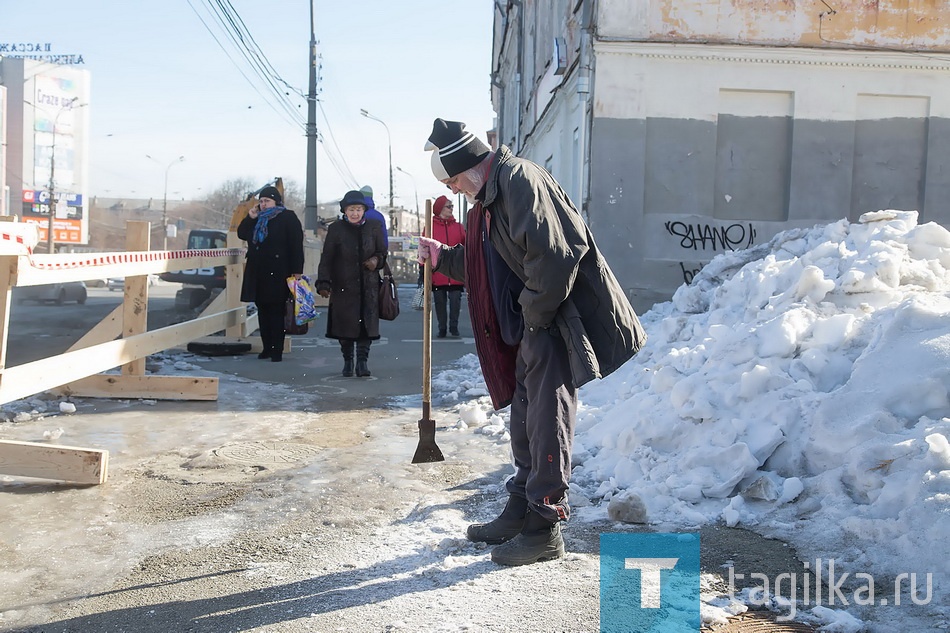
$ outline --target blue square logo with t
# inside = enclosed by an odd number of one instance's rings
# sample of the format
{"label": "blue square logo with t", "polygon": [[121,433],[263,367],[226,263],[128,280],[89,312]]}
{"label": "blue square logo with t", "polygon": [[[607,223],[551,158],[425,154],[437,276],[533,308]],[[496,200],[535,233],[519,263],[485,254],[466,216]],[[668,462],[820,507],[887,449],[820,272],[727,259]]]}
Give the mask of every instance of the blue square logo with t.
{"label": "blue square logo with t", "polygon": [[700,629],[700,538],[698,533],[608,533],[600,536],[600,633],[697,633]]}

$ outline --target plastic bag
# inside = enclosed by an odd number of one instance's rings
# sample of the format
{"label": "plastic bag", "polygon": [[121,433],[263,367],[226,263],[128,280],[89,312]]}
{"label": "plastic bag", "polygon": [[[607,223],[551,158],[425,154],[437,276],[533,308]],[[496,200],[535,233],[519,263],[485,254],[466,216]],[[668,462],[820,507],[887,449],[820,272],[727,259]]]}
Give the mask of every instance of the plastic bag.
{"label": "plastic bag", "polygon": [[295,305],[294,312],[295,321],[297,325],[303,325],[316,319],[318,315],[316,309],[314,296],[315,294],[312,281],[306,275],[302,275],[299,279],[292,277],[287,277],[287,284],[293,296]]}
{"label": "plastic bag", "polygon": [[424,306],[425,292],[424,286],[419,286],[415,291],[411,300],[411,306],[413,310],[423,310]]}

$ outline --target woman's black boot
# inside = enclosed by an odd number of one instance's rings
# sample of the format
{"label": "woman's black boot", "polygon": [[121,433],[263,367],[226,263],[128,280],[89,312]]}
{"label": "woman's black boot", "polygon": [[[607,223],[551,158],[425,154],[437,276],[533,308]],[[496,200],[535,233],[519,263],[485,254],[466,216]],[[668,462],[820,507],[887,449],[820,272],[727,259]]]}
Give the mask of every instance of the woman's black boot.
{"label": "woman's black boot", "polygon": [[353,358],[354,354],[354,342],[351,340],[341,340],[340,342],[342,354],[344,359],[344,364],[342,374],[345,377],[352,377],[354,374]]}
{"label": "woman's black boot", "polygon": [[372,374],[368,368],[368,359],[371,342],[370,340],[358,340],[356,347],[356,375],[360,377],[367,377]]}

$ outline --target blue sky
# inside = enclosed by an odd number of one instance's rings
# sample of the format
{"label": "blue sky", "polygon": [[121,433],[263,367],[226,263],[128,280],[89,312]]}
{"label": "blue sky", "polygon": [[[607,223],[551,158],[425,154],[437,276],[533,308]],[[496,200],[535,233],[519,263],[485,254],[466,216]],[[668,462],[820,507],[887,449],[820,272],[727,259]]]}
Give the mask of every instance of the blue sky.
{"label": "blue sky", "polygon": [[[186,161],[169,169],[169,198],[199,198],[228,179],[247,177],[263,183],[277,175],[297,181],[302,189],[306,180],[306,138],[302,129],[267,103],[277,99],[252,71],[208,11],[211,0],[0,0],[0,42],[50,42],[55,53],[81,53],[91,77],[89,195],[162,197],[166,166],[182,154]],[[318,55],[323,55],[319,97],[327,120],[318,109],[317,124],[328,145],[332,140],[358,184],[373,185],[378,203],[387,201],[389,185],[386,128],[359,114],[363,108],[386,123],[391,134],[393,162],[413,177],[394,169],[395,202],[413,208],[417,190],[420,201],[446,192],[430,173],[428,153],[422,149],[435,117],[465,121],[481,138],[492,125],[490,86],[492,7],[491,0],[313,0]],[[294,92],[308,92],[309,0],[230,0],[274,70],[292,87],[290,101],[306,121],[306,101]],[[351,185],[336,171],[321,145],[318,150],[318,198],[322,201],[339,200]]]}

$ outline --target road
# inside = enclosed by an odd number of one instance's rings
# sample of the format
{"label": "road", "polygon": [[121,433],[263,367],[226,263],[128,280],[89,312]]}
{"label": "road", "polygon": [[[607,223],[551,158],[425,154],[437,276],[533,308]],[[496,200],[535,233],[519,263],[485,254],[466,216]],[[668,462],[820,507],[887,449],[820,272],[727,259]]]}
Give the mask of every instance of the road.
{"label": "road", "polygon": [[[7,354],[7,366],[13,366],[59,354],[65,351],[83,335],[122,302],[123,295],[122,291],[111,291],[106,288],[87,288],[87,300],[85,304],[69,303],[59,305],[29,301],[20,302],[15,300],[11,307]],[[149,287],[149,330],[189,318],[188,314],[175,308],[174,301],[175,294],[182,285],[160,282]]]}
{"label": "road", "polygon": [[[14,303],[11,313],[6,365],[13,366],[62,353],[122,302],[122,293],[101,288],[89,288],[86,304],[67,303],[60,306],[30,302]],[[324,388],[324,383],[338,382],[342,359],[337,341],[325,338],[325,309],[306,335],[291,338],[291,350],[282,363],[260,362],[250,356],[216,357],[206,364],[215,370],[269,382],[277,381],[328,396],[331,407],[352,408],[352,394],[344,389],[342,399],[333,398],[339,388]],[[381,323],[381,339],[372,345],[369,365],[374,376],[360,385],[360,398],[366,405],[375,405],[396,394],[421,393],[422,312],[410,310],[411,286],[401,288],[401,315],[396,321]],[[149,287],[148,330],[194,318],[194,312],[175,305],[174,296],[182,285],[161,282]],[[434,339],[432,343],[432,362],[434,367],[445,366],[467,353],[474,353],[474,345],[467,319],[463,316],[461,327],[462,339]],[[462,305],[464,315],[468,307]]]}

